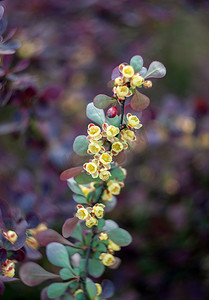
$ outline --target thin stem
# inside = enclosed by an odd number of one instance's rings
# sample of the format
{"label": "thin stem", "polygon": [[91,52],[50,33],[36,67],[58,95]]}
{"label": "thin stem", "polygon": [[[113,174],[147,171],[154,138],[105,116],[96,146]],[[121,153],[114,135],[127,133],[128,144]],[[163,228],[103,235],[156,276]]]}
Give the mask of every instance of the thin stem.
{"label": "thin stem", "polygon": [[121,128],[123,124],[124,112],[125,101],[122,101],[121,106],[121,117],[120,126]]}

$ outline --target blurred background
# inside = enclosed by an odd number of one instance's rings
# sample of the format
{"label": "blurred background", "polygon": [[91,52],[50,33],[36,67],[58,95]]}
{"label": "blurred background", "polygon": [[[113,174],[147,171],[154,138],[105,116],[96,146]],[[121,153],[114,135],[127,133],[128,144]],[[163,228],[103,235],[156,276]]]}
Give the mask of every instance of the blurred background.
{"label": "blurred background", "polygon": [[[160,60],[167,68],[167,75],[164,79],[153,80],[153,88],[143,92],[151,98],[151,104],[142,114],[143,127],[124,165],[127,169],[128,175],[117,206],[107,217],[115,220],[133,235],[133,243],[118,254],[123,261],[119,269],[107,271],[104,277],[112,279],[116,287],[115,300],[209,300],[209,98],[209,5],[208,1],[183,1],[93,0],[21,0],[5,1],[0,2],[5,8],[5,16],[8,22],[8,29],[17,28],[15,39],[22,42],[11,62],[11,68],[23,59],[30,59],[30,65],[20,73],[13,75],[13,93],[9,96],[6,104],[0,108],[0,197],[6,200],[10,205],[19,207],[23,213],[34,211],[51,227],[59,231],[64,220],[72,216],[75,204],[65,182],[59,181],[59,174],[65,169],[82,164],[84,160],[73,153],[72,144],[75,137],[86,132],[86,127],[89,122],[85,116],[85,106],[99,93],[111,94],[111,89],[107,87],[112,69],[122,62],[128,62],[133,55],[141,55],[144,59],[144,65],[148,66],[153,60]],[[7,284],[3,299],[39,299],[40,288],[29,288],[20,283]],[[47,266],[47,262],[41,261]]]}

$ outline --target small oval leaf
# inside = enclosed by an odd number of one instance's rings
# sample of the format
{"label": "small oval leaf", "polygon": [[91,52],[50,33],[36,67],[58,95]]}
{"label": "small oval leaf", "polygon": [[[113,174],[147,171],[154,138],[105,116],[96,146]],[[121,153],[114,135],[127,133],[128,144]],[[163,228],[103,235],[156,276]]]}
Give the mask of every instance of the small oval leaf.
{"label": "small oval leaf", "polygon": [[75,229],[77,224],[79,220],[77,217],[72,217],[74,218],[71,218],[65,221],[65,222],[62,228],[62,235],[66,238],[70,237]]}
{"label": "small oval leaf", "polygon": [[39,284],[48,279],[59,278],[59,276],[55,274],[51,273],[47,271],[37,264],[33,262],[28,262],[21,266],[19,273],[22,282],[28,286],[35,286]]}
{"label": "small oval leaf", "polygon": [[81,166],[72,168],[66,170],[61,173],[60,178],[63,181],[65,181],[80,174],[83,170],[83,168],[84,167]]}
{"label": "small oval leaf", "polygon": [[56,242],[70,246],[74,246],[71,242],[66,239],[61,235],[55,231],[51,229],[47,229],[47,230],[42,231],[37,234],[36,237],[36,238],[38,241],[42,246],[46,246],[51,243],[54,242]]}
{"label": "small oval leaf", "polygon": [[116,101],[116,100],[110,97],[103,94],[100,94],[96,96],[93,101],[95,107],[99,109],[104,109],[108,107],[110,105],[117,102]]}
{"label": "small oval leaf", "polygon": [[92,300],[96,297],[97,293],[97,288],[93,281],[89,278],[87,278],[86,281],[86,287],[89,298]]}
{"label": "small oval leaf", "polygon": [[65,292],[69,284],[69,282],[65,283],[54,283],[50,285],[49,286],[47,290],[47,296],[51,299],[57,298],[63,295]]}
{"label": "small oval leaf", "polygon": [[141,56],[137,55],[135,56],[133,56],[130,61],[130,65],[134,68],[135,73],[138,73],[141,69],[143,65],[143,58]]}
{"label": "small oval leaf", "polygon": [[114,294],[115,290],[113,283],[109,280],[103,280],[101,285],[102,287],[102,292],[101,297],[107,299],[107,298],[111,298]]}
{"label": "small oval leaf", "polygon": [[161,62],[157,61],[153,61],[150,65],[149,67],[146,75],[145,78],[161,78],[165,76],[166,74],[166,69],[165,67]]}
{"label": "small oval leaf", "polygon": [[139,90],[135,90],[135,93],[133,97],[131,98],[130,105],[132,109],[137,111],[141,111],[145,109],[149,106],[150,102],[150,99],[146,96],[145,95],[140,93],[140,92],[137,91]]}
{"label": "small oval leaf", "polygon": [[73,196],[74,201],[81,204],[85,204],[88,203],[88,202],[84,195],[83,196],[75,194]]}
{"label": "small oval leaf", "polygon": [[73,149],[75,153],[81,156],[85,156],[89,154],[87,152],[89,144],[88,140],[87,140],[85,135],[79,135],[81,136],[77,136],[74,141],[73,145]]}
{"label": "small oval leaf", "polygon": [[60,270],[60,275],[63,280],[67,280],[70,279],[75,278],[75,276],[69,268],[64,268]]}
{"label": "small oval leaf", "polygon": [[100,125],[102,126],[105,122],[105,115],[103,110],[101,109],[96,108],[93,103],[94,102],[92,102],[88,104],[86,110],[86,114],[88,118],[94,122],[95,122]]}
{"label": "small oval leaf", "polygon": [[100,260],[96,259],[89,259],[88,266],[88,271],[90,275],[96,278],[100,277],[103,273],[105,269],[104,265],[102,264]]}
{"label": "small oval leaf", "polygon": [[132,241],[132,238],[130,234],[125,230],[121,228],[115,228],[117,229],[112,229],[114,230],[108,232],[108,237],[115,243],[120,246],[125,246],[129,245]]}
{"label": "small oval leaf", "polygon": [[60,267],[71,267],[67,250],[64,245],[61,244],[56,242],[54,242],[47,245],[46,250],[46,254],[49,261],[53,264]]}
{"label": "small oval leaf", "polygon": [[81,189],[79,185],[77,183],[73,178],[71,178],[67,180],[67,184],[68,186],[71,190],[73,192],[76,194],[78,194],[84,196],[84,194]]}

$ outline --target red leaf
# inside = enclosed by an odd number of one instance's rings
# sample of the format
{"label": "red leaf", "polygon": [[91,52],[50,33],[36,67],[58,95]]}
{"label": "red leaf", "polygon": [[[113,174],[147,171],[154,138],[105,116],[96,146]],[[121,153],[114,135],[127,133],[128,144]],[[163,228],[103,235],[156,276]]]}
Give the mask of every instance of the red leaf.
{"label": "red leaf", "polygon": [[65,221],[65,222],[62,228],[62,235],[66,238],[70,237],[75,229],[76,226],[79,220],[77,217],[72,217],[74,218],[71,218]]}
{"label": "red leaf", "polygon": [[120,266],[121,260],[121,259],[117,257],[115,257],[115,263],[113,265],[109,266],[109,268],[114,269],[118,268],[119,264]]}
{"label": "red leaf", "polygon": [[74,177],[78,175],[83,171],[83,167],[81,166],[72,168],[66,170],[61,173],[60,178],[63,181],[65,181],[69,179],[70,178]]}
{"label": "red leaf", "polygon": [[36,238],[38,241],[42,246],[46,246],[50,243],[52,242],[56,242],[67,245],[71,246],[75,246],[72,243],[67,240],[61,235],[55,231],[51,229],[47,229],[47,230],[42,231],[37,234],[36,237]]}
{"label": "red leaf", "polygon": [[131,98],[130,105],[133,110],[140,111],[145,109],[149,106],[150,102],[150,99],[146,96],[143,94],[142,94],[136,90],[135,89],[135,93],[133,97]]}
{"label": "red leaf", "polygon": [[37,264],[33,262],[28,262],[21,266],[19,273],[22,282],[28,286],[35,286],[41,283],[46,280],[55,278],[59,278],[60,276],[49,272],[47,271]]}

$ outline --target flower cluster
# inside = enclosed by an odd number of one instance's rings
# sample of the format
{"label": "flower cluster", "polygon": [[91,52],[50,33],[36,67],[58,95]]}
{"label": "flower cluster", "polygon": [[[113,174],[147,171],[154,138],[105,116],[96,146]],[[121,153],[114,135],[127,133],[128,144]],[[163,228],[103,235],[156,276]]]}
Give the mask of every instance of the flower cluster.
{"label": "flower cluster", "polygon": [[77,211],[76,216],[81,220],[85,220],[85,223],[87,227],[91,228],[92,226],[96,226],[98,223],[98,219],[104,218],[103,217],[105,204],[98,203],[91,207],[90,206],[86,208],[82,205],[81,204],[77,205]]}
{"label": "flower cluster", "polygon": [[121,249],[120,246],[115,243],[110,239],[108,238],[108,234],[104,232],[101,232],[99,236],[99,239],[102,241],[108,241],[107,252],[105,253],[101,253],[99,257],[99,258],[104,265],[107,266],[111,266],[115,264],[116,262],[116,258],[115,260],[114,253],[115,251],[119,251]]}

